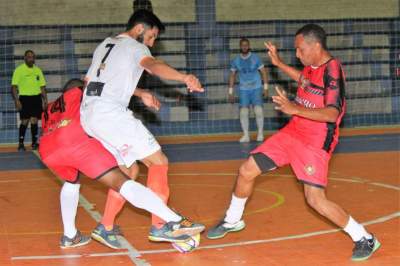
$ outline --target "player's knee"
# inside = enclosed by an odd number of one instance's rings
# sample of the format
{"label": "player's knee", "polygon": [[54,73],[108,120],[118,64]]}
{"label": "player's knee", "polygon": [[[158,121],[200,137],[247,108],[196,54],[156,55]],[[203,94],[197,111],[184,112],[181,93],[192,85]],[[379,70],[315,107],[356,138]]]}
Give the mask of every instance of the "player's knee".
{"label": "player's knee", "polygon": [[160,150],[154,154],[148,157],[141,161],[148,167],[150,167],[154,165],[168,165],[168,159],[166,155]]}
{"label": "player's knee", "polygon": [[37,124],[38,123],[38,119],[34,117],[31,117],[30,119],[30,123],[33,124]]}
{"label": "player's knee", "polygon": [[241,178],[247,181],[251,181],[255,179],[257,176],[257,169],[255,169],[255,166],[248,160],[242,164],[239,168],[239,178]]}
{"label": "player's knee", "polygon": [[263,110],[261,106],[257,105],[254,107],[254,112],[257,118],[258,117],[262,117],[263,115]]}
{"label": "player's knee", "polygon": [[119,191],[123,184],[124,183],[130,179],[118,168],[116,168],[104,175],[100,178],[98,180],[110,188],[116,191]]}
{"label": "player's knee", "polygon": [[240,110],[240,116],[245,116],[245,117],[249,115],[249,108],[247,107],[241,107]]}
{"label": "player's knee", "polygon": [[29,119],[22,119],[21,121],[21,125],[27,126],[29,122]]}

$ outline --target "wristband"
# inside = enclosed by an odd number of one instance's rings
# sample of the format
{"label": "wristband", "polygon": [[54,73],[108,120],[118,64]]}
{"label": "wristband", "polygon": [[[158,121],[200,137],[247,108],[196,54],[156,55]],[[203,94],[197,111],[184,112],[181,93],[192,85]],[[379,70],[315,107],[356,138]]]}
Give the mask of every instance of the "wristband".
{"label": "wristband", "polygon": [[265,83],[264,83],[263,87],[264,85],[264,90],[267,91],[268,91],[268,85],[269,84]]}
{"label": "wristband", "polygon": [[228,94],[231,95],[233,94],[233,89],[231,86],[228,90]]}

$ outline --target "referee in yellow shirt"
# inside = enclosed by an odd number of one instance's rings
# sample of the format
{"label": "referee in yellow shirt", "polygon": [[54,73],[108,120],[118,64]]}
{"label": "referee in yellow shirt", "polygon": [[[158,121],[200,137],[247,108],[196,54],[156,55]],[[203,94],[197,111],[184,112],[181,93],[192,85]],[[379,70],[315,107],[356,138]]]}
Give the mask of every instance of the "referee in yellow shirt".
{"label": "referee in yellow shirt", "polygon": [[38,137],[38,121],[41,117],[41,114],[44,108],[47,104],[47,97],[45,88],[46,82],[41,69],[35,65],[35,53],[31,50],[27,50],[24,55],[24,63],[18,66],[13,73],[12,82],[12,95],[14,99],[16,108],[19,111],[21,123],[19,129],[19,140],[18,151],[24,151],[25,149],[24,143],[25,133],[29,122],[31,123],[32,145],[32,149],[37,149],[38,145],[37,141]]}

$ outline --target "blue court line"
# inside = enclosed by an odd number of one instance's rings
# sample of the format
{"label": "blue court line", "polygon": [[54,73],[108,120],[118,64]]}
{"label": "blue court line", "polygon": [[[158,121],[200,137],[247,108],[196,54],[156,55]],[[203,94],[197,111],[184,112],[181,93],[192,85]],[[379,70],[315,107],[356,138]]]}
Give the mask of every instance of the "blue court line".
{"label": "blue court line", "polygon": [[[249,152],[256,147],[260,143],[254,142],[243,144],[236,142],[214,142],[202,143],[180,144],[172,144],[162,145],[163,150],[168,157],[171,163],[180,162],[190,162],[224,160],[230,160],[243,159],[247,157]],[[400,151],[400,134],[383,134],[379,135],[345,136],[340,138],[339,143],[334,153],[380,152],[389,151]],[[41,169],[46,168],[37,157],[31,152],[8,152],[6,153],[0,153],[0,171],[13,170],[20,170]]]}

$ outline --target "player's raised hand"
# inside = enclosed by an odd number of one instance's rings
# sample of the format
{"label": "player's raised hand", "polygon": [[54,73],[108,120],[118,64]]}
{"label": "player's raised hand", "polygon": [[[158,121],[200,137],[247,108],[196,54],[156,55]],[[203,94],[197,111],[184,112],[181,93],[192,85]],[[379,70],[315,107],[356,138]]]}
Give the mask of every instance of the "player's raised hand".
{"label": "player's raised hand", "polygon": [[264,42],[264,44],[267,50],[267,53],[271,59],[272,64],[276,66],[278,66],[278,65],[283,62],[279,56],[277,48],[273,43],[269,42]]}
{"label": "player's raised hand", "polygon": [[190,93],[191,92],[195,91],[198,92],[204,92],[204,88],[202,88],[202,86],[200,82],[194,75],[189,74],[187,75],[186,75],[184,79],[184,83],[185,83]]}
{"label": "player's raised hand", "polygon": [[279,110],[286,114],[293,115],[298,113],[298,109],[297,106],[288,99],[287,94],[285,91],[277,86],[275,88],[277,95],[272,97],[273,102],[277,104],[275,107],[276,110]]}
{"label": "player's raised hand", "polygon": [[141,93],[140,97],[144,105],[148,107],[153,108],[158,111],[160,109],[161,105],[160,101],[151,93],[147,91],[143,90]]}

